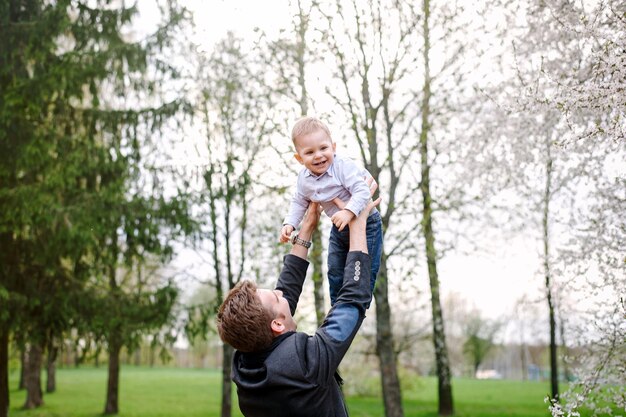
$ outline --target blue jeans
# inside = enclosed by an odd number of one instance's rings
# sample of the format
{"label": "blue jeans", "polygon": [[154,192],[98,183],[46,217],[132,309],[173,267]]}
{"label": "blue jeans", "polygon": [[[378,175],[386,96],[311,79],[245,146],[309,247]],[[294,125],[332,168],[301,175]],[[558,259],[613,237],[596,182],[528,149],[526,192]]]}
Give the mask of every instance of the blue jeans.
{"label": "blue jeans", "polygon": [[[331,305],[334,305],[343,283],[344,271],[347,255],[349,251],[349,229],[347,226],[340,232],[337,227],[333,225],[330,233],[328,255],[328,276],[330,293]],[[371,290],[374,290],[376,279],[380,266],[383,244],[382,222],[379,211],[374,209],[367,219],[366,230],[367,245],[371,260]]]}

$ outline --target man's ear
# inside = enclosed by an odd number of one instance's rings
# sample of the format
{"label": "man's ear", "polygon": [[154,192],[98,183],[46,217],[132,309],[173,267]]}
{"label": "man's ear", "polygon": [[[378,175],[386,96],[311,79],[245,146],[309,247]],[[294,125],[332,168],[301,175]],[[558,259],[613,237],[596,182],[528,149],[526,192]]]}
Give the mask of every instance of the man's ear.
{"label": "man's ear", "polygon": [[271,323],[271,327],[272,331],[275,335],[279,335],[283,333],[285,331],[285,327],[283,322],[279,319],[273,319]]}
{"label": "man's ear", "polygon": [[297,161],[301,164],[303,164],[303,161],[301,157],[298,153],[295,153],[294,156]]}

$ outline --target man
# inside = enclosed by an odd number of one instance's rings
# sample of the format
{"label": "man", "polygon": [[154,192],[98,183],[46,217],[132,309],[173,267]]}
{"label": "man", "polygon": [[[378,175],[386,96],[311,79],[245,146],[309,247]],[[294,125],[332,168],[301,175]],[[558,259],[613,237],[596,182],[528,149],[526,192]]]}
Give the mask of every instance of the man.
{"label": "man", "polygon": [[[336,371],[362,323],[372,295],[370,284],[370,263],[365,232],[368,212],[380,203],[380,198],[369,205],[350,222],[350,251],[347,257],[342,286],[333,307],[327,315],[323,324],[313,336],[295,330],[297,326],[293,318],[305,278],[308,265],[306,259],[311,236],[319,220],[320,213],[318,204],[311,203],[290,253],[284,259],[284,265],[275,290],[258,289],[251,281],[243,281],[232,289],[219,309],[217,320],[218,331],[222,340],[236,349],[233,362],[233,380],[237,387],[240,408],[245,417],[301,417],[348,416]],[[376,189],[376,183],[370,180],[371,193]]]}

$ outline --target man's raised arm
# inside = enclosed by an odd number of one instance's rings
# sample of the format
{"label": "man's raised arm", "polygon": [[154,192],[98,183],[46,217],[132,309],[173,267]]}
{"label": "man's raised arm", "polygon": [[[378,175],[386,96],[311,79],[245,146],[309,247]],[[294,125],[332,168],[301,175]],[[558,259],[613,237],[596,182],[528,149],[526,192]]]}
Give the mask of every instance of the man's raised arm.
{"label": "man's raised arm", "polygon": [[284,264],[275,289],[282,291],[284,298],[288,301],[292,316],[295,312],[302,289],[302,286],[306,276],[306,271],[309,264],[307,260],[308,250],[308,246],[306,242],[310,243],[312,235],[316,229],[321,213],[319,204],[315,203],[310,203],[297,236],[302,242],[298,241],[294,243],[290,252],[284,259]]}
{"label": "man's raised arm", "polygon": [[[313,232],[316,230],[321,214],[320,205],[317,203],[310,203],[303,220],[302,219],[301,227],[297,235],[297,237],[303,241],[310,243]],[[297,256],[306,260],[308,253],[308,246],[297,243],[291,248],[290,254]]]}

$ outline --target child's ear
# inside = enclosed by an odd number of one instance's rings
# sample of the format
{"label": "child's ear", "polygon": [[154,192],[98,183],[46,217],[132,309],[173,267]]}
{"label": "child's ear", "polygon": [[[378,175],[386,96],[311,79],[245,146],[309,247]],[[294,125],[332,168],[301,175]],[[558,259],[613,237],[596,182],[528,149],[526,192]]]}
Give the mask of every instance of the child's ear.
{"label": "child's ear", "polygon": [[333,151],[336,152],[336,143],[334,142],[332,142]]}
{"label": "child's ear", "polygon": [[303,161],[301,157],[298,153],[295,153],[294,156],[297,161],[301,164],[303,164]]}

